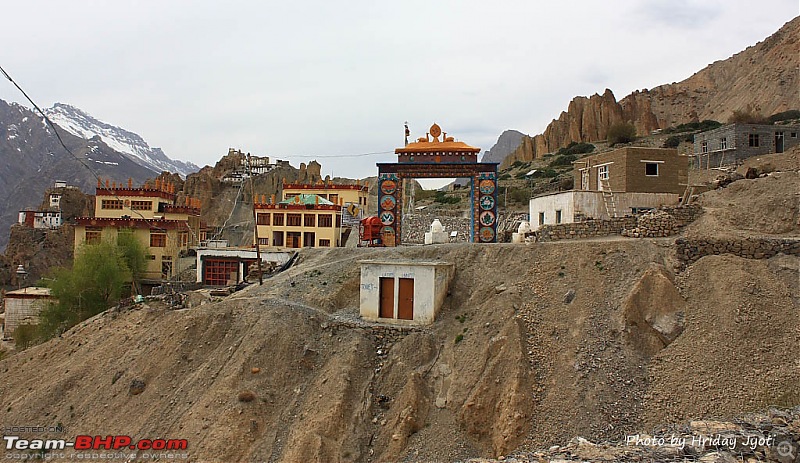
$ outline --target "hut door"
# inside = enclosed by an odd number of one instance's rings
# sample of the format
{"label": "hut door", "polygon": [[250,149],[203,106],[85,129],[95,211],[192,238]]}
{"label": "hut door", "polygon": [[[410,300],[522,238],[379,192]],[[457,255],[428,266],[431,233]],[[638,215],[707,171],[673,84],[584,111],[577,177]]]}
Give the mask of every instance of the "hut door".
{"label": "hut door", "polygon": [[379,299],[379,318],[394,318],[394,280],[393,276],[388,278],[380,278]]}
{"label": "hut door", "polygon": [[410,278],[399,278],[398,305],[398,319],[413,320],[414,315],[413,311],[414,299],[414,280]]}

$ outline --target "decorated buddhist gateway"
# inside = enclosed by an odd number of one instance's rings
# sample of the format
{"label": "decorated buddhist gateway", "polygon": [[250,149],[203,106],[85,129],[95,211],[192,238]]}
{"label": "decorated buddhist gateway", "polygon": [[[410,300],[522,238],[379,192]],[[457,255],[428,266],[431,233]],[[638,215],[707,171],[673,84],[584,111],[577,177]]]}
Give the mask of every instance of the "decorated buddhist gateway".
{"label": "decorated buddhist gateway", "polygon": [[382,232],[384,245],[400,245],[401,237],[403,198],[403,181],[407,179],[430,178],[468,178],[471,203],[471,241],[485,243],[496,242],[497,215],[497,163],[478,163],[478,155],[480,148],[474,147],[448,136],[434,123],[427,134],[416,141],[394,151],[398,156],[398,163],[378,163],[379,174],[378,197],[378,215],[383,226]]}

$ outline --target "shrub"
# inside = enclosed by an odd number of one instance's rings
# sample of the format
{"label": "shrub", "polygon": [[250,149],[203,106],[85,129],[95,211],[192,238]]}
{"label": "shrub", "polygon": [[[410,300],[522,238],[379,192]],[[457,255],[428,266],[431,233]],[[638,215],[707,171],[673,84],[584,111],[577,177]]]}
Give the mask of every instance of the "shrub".
{"label": "shrub", "polygon": [[507,180],[511,178],[511,174],[510,173],[506,173],[501,175],[498,177],[498,180]]}
{"label": "shrub", "polygon": [[14,330],[13,334],[16,350],[21,351],[38,343],[39,333],[37,325],[25,324],[20,325]]}
{"label": "shrub", "polygon": [[574,141],[569,143],[566,147],[560,149],[555,153],[558,155],[576,155],[589,153],[595,150],[595,146],[590,143],[581,142],[579,143]]}
{"label": "shrub", "polygon": [[461,201],[460,197],[456,196],[447,195],[441,191],[436,191],[434,198],[435,202],[443,204],[456,204]]}
{"label": "shrub", "polygon": [[722,125],[720,122],[713,120],[704,120],[700,122],[693,122],[681,124],[675,127],[671,127],[663,130],[663,132],[668,134],[673,133],[678,133],[700,131],[700,132],[714,129],[719,127]]}
{"label": "shrub", "polygon": [[636,129],[632,124],[625,122],[617,123],[610,126],[607,132],[607,141],[610,146],[623,143],[628,143],[634,140],[636,136]]}
{"label": "shrub", "polygon": [[693,142],[693,134],[687,135],[677,135],[667,138],[664,142],[662,146],[664,148],[677,148],[681,142]]}
{"label": "shrub", "polygon": [[529,189],[511,188],[509,197],[510,196],[513,201],[519,203],[527,203],[530,199],[531,195]]}
{"label": "shrub", "polygon": [[549,167],[567,166],[571,166],[571,163],[577,159],[577,155],[573,154],[568,154],[562,155],[557,156],[554,160],[550,162]]}
{"label": "shrub", "polygon": [[790,110],[774,114],[768,118],[769,123],[773,124],[777,122],[796,119],[800,119],[800,110]]}

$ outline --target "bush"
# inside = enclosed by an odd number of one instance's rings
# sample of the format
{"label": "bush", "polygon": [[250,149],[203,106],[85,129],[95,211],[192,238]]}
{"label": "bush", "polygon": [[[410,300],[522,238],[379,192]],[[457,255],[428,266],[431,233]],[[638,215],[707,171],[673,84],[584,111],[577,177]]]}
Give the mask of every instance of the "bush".
{"label": "bush", "polygon": [[775,124],[776,122],[780,122],[789,120],[800,119],[800,110],[790,110],[774,114],[768,118],[768,123]]}
{"label": "bush", "polygon": [[571,163],[577,159],[577,155],[573,154],[568,154],[562,155],[557,156],[554,160],[550,162],[549,167],[567,166],[571,166]]}
{"label": "bush", "polygon": [[621,123],[617,123],[610,126],[607,132],[607,141],[610,146],[623,143],[628,143],[634,140],[636,136],[636,128],[630,123],[623,122]]}
{"label": "bush", "polygon": [[569,143],[566,147],[560,149],[555,153],[558,155],[576,155],[589,153],[594,151],[595,147],[593,144],[589,143],[581,142],[579,143],[574,141]]}
{"label": "bush", "polygon": [[498,180],[507,180],[511,178],[511,174],[510,173],[506,173],[501,175],[498,177]]}
{"label": "bush", "polygon": [[672,136],[666,139],[662,146],[664,148],[677,148],[681,142],[693,142],[693,135],[680,135]]}
{"label": "bush", "polygon": [[461,198],[457,196],[446,195],[443,191],[436,191],[434,198],[435,202],[443,204],[456,204],[460,202]]}
{"label": "bush", "polygon": [[17,326],[13,333],[16,350],[21,351],[38,343],[39,339],[39,331],[37,325],[25,324]]}
{"label": "bush", "polygon": [[675,127],[671,127],[664,130],[663,133],[678,133],[699,131],[701,132],[714,129],[719,127],[722,125],[720,122],[713,120],[704,120],[700,122],[692,122],[679,125]]}
{"label": "bush", "polygon": [[530,200],[531,194],[528,189],[511,188],[509,197],[510,196],[511,200],[517,203],[521,203],[525,204]]}

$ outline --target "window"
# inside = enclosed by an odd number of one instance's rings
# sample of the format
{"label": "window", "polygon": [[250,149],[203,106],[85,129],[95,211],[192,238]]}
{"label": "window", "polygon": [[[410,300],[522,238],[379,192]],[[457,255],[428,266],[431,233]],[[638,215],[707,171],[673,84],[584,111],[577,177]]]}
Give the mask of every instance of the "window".
{"label": "window", "polygon": [[282,213],[277,213],[273,214],[273,225],[276,226],[283,226],[284,224],[284,214]]}
{"label": "window", "polygon": [[164,255],[163,254],[161,258],[163,262],[164,261],[170,261],[172,260],[172,256]]}
{"label": "window", "polygon": [[726,150],[727,148],[727,139],[726,137],[722,137],[720,140],[719,149],[722,150]]}
{"label": "window", "polygon": [[130,206],[132,210],[137,210],[148,211],[152,210],[152,201],[151,201],[132,200],[130,204],[132,205]]}
{"label": "window", "polygon": [[116,210],[120,210],[123,208],[123,204],[121,200],[102,200],[101,203],[101,208],[104,209]]}
{"label": "window", "polygon": [[258,240],[258,244],[261,246],[268,246],[269,244],[269,238],[259,238]]}
{"label": "window", "polygon": [[648,176],[658,176],[658,163],[645,163],[645,175]]}
{"label": "window", "polygon": [[150,247],[166,247],[167,235],[163,232],[155,232],[151,231],[150,236]]}
{"label": "window", "polygon": [[321,227],[331,227],[333,226],[333,222],[332,215],[330,214],[320,214],[318,218],[318,226]]}
{"label": "window", "polygon": [[337,194],[331,194],[328,196],[328,200],[335,204],[338,204],[339,199],[339,195]]}
{"label": "window", "polygon": [[304,226],[307,227],[315,227],[316,225],[316,216],[313,214],[305,214],[304,217]]}
{"label": "window", "polygon": [[545,222],[545,213],[543,212],[539,212],[538,220],[538,224],[542,226]]}
{"label": "window", "polygon": [[790,132],[790,137],[793,138],[797,138],[797,132]]}
{"label": "window", "polygon": [[146,259],[149,260],[155,260],[155,255],[149,254],[147,256],[146,254]]}
{"label": "window", "polygon": [[338,214],[336,216],[336,226],[337,228],[341,227],[341,216],[342,215]]}
{"label": "window", "polygon": [[287,226],[298,227],[301,225],[301,214],[287,214],[286,217],[286,222]]}
{"label": "window", "polygon": [[708,142],[706,141],[702,141],[701,144],[701,152],[704,153],[708,153]]}
{"label": "window", "polygon": [[562,221],[562,211],[560,210],[556,210],[555,213],[556,217],[555,219],[557,224],[560,224]]}
{"label": "window", "polygon": [[102,228],[98,227],[87,227],[85,230],[85,244],[98,244],[101,242],[102,234]]}
{"label": "window", "polygon": [[319,242],[319,246],[322,247],[331,247],[331,240],[329,239],[320,239]]}
{"label": "window", "polygon": [[603,165],[605,166],[599,166],[598,169],[598,178],[601,180],[608,180],[609,178],[609,174],[608,165]]}
{"label": "window", "polygon": [[749,134],[748,141],[750,147],[758,147],[760,146],[759,141],[759,134]]}
{"label": "window", "polygon": [[183,232],[179,232],[179,239],[180,247],[187,247],[189,243],[189,235],[187,231],[181,231]]}
{"label": "window", "polygon": [[270,225],[270,213],[258,213],[257,216],[257,224],[260,225]]}

